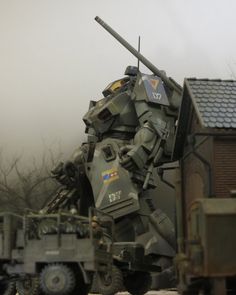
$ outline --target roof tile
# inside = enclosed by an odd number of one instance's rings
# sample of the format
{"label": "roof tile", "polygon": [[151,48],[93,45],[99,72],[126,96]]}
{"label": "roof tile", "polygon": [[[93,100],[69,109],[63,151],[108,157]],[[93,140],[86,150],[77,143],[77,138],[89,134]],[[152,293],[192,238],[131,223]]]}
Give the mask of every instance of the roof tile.
{"label": "roof tile", "polygon": [[218,128],[236,128],[236,81],[230,80],[220,80],[198,79],[187,79],[186,82],[190,91],[190,97],[193,102],[199,116],[205,127]]}

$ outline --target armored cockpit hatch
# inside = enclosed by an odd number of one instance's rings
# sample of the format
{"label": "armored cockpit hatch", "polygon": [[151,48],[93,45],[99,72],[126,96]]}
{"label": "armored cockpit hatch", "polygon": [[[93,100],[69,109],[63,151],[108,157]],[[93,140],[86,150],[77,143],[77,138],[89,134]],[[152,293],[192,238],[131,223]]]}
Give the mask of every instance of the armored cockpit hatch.
{"label": "armored cockpit hatch", "polygon": [[113,94],[122,87],[130,80],[129,77],[125,77],[125,78],[120,79],[112,82],[104,89],[102,93],[103,93],[104,97],[106,97],[112,94]]}

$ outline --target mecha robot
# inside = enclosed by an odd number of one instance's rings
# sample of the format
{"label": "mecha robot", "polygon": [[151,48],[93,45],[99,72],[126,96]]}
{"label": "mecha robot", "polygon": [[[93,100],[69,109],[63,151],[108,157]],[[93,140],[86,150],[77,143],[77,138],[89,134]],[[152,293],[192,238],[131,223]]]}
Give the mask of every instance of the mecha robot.
{"label": "mecha robot", "polygon": [[[181,96],[181,87],[172,79],[167,77],[165,73],[159,70],[100,19],[96,17],[97,21],[154,73],[152,74],[142,74],[137,67],[129,66],[125,72],[126,76],[109,84],[103,92],[103,98],[98,101],[91,101],[89,110],[83,118],[88,136],[88,141],[76,149],[70,160],[64,164],[60,164],[53,172],[56,179],[64,185],[72,189],[73,193],[62,202],[53,199],[45,209],[48,213],[59,204],[72,210],[78,210],[82,214],[86,215],[89,207],[93,206],[114,217],[116,228],[116,241],[135,241],[145,246],[145,254],[151,257],[164,268],[170,266],[175,253],[176,242],[174,225],[166,214],[155,207],[151,199],[146,197],[145,192],[156,187],[156,180],[153,174],[155,168],[171,161],[171,157],[177,119]],[[77,203],[80,198],[79,209]]]}

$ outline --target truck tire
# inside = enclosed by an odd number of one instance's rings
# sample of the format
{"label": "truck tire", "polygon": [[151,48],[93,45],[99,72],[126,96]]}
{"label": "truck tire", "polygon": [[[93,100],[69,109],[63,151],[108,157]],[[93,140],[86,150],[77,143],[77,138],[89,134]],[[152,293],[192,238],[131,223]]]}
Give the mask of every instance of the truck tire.
{"label": "truck tire", "polygon": [[5,295],[15,295],[16,291],[15,283],[13,282],[1,282],[0,285],[0,294]]}
{"label": "truck tire", "polygon": [[126,289],[130,294],[135,295],[142,295],[149,291],[151,286],[151,282],[152,282],[150,274],[146,272],[134,272],[134,273],[129,275],[124,278],[124,285]]}
{"label": "truck tire", "polygon": [[44,267],[40,274],[40,287],[44,294],[49,295],[55,295],[59,294],[62,295],[66,295],[71,294],[73,290],[74,291],[76,284],[76,279],[73,270],[66,265],[58,263],[54,264],[50,264]]}
{"label": "truck tire", "polygon": [[104,273],[100,272],[96,273],[97,287],[100,294],[105,295],[113,295],[118,292],[123,290],[123,275],[120,269],[115,266],[112,266],[112,269],[110,273]]}
{"label": "truck tire", "polygon": [[28,278],[24,280],[17,281],[16,284],[16,289],[19,295],[38,295],[39,293],[39,278],[37,277],[31,277],[33,278]]}

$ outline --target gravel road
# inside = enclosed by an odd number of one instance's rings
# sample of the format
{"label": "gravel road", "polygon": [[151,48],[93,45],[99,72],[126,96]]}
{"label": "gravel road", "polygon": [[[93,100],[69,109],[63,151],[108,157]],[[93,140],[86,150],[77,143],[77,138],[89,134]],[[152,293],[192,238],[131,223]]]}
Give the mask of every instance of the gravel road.
{"label": "gravel road", "polygon": [[[169,291],[164,290],[160,291],[151,291],[145,294],[148,295],[177,295],[179,294],[175,291]],[[129,293],[127,292],[123,292],[121,293],[117,293],[117,295],[129,295]]]}
{"label": "gravel road", "polygon": [[[177,295],[179,294],[175,291],[168,291],[165,290],[161,291],[151,291],[145,294],[150,295]],[[129,295],[129,293],[127,292],[123,292],[121,293],[117,293],[117,295]],[[100,295],[98,294],[89,294],[92,295]],[[18,293],[15,294],[18,295]]]}
{"label": "gravel road", "polygon": [[[150,295],[177,295],[179,294],[175,291],[168,291],[162,290],[164,291],[151,291],[145,294]],[[129,295],[129,293],[125,292],[121,292],[123,293],[117,293],[117,295]],[[92,294],[90,295],[94,295],[96,294]],[[15,294],[18,295],[18,293]],[[98,295],[97,293],[96,295]]]}
{"label": "gravel road", "polygon": [[153,291],[146,293],[149,295],[177,295],[179,294],[175,291],[168,291],[162,290],[164,291]]}

